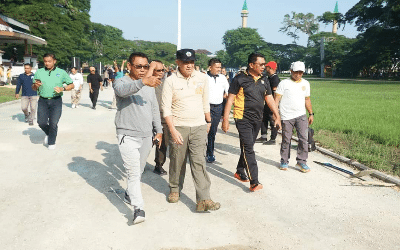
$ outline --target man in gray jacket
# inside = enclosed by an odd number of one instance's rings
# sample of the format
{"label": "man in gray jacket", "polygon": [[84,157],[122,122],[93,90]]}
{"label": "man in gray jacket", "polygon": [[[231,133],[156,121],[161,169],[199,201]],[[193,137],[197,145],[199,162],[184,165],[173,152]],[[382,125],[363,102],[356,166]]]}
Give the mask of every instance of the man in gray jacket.
{"label": "man in gray jacket", "polygon": [[[143,173],[147,158],[150,152],[152,146],[152,142],[158,141],[157,147],[161,145],[162,137],[162,128],[159,109],[155,93],[154,87],[160,85],[160,80],[152,76],[155,67],[155,63],[149,65],[147,56],[142,53],[132,53],[129,58],[128,67],[130,70],[130,74],[116,80],[113,85],[116,97],[117,105],[117,111],[115,119],[119,148],[126,172],[127,176],[127,190],[125,194],[125,202],[132,205],[134,212],[133,225],[145,221],[144,203],[141,192],[141,174]],[[152,141],[153,128],[157,133]]]}

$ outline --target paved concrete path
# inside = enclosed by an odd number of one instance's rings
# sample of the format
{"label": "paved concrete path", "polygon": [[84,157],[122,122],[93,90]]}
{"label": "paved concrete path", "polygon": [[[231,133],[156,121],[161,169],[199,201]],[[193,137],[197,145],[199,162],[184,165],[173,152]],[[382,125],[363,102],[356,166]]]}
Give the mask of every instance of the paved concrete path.
{"label": "paved concrete path", "polygon": [[19,102],[0,107],[0,153],[1,157],[0,178],[0,235],[1,249],[361,249],[400,249],[400,193],[392,188],[353,186],[347,175],[313,164],[312,161],[330,162],[338,166],[347,167],[316,152],[310,153],[309,160],[312,172],[305,174],[294,168],[296,152],[292,152],[289,171],[278,171],[279,146],[266,146],[259,144],[255,146],[263,190],[252,194],[248,190],[248,184],[242,184],[233,178],[240,151],[237,134],[232,122],[230,133],[224,134],[219,131],[216,142],[216,164],[207,164],[212,184],[212,198],[222,204],[220,211],[204,214],[195,213],[195,194],[190,170],[187,175],[181,201],[176,204],[170,204],[165,200],[169,191],[167,176],[161,177],[152,173],[154,152],[150,155],[142,180],[143,193],[145,201],[146,223],[131,226],[132,211],[113,191],[122,192],[126,186],[125,175],[117,145],[114,122],[115,111],[109,111],[113,93],[111,87],[100,93],[97,111],[90,109],[87,84],[85,85],[81,108],[71,109],[69,92],[64,95],[63,114],[59,124],[59,131],[56,150],[50,151],[42,145],[44,134],[37,125],[29,126],[24,121]]}

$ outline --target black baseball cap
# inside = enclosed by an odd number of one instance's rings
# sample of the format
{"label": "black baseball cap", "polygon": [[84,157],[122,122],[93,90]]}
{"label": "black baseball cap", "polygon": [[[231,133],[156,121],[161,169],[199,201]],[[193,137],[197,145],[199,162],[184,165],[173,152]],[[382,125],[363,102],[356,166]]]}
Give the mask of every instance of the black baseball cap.
{"label": "black baseball cap", "polygon": [[177,59],[185,62],[190,61],[194,61],[196,60],[195,55],[195,51],[192,49],[181,49],[176,52],[176,57]]}

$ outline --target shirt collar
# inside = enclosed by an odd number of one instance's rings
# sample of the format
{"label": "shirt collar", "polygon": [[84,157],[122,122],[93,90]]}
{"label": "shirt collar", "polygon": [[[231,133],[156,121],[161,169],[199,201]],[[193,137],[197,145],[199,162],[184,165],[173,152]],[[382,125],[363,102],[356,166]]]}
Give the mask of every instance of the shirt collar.
{"label": "shirt collar", "polygon": [[182,78],[186,80],[187,80],[193,77],[198,73],[194,70],[190,76],[186,78],[186,77],[183,76],[179,70],[179,68],[178,68],[176,73],[178,78]]}
{"label": "shirt collar", "polygon": [[207,70],[207,74],[211,77],[215,78],[219,77],[219,74],[214,75],[210,73],[212,72],[208,71]]}

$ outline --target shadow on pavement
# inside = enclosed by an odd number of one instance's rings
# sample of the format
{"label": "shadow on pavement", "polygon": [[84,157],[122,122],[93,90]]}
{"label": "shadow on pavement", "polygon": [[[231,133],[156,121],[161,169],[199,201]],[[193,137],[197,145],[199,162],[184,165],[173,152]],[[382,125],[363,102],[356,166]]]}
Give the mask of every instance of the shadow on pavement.
{"label": "shadow on pavement", "polygon": [[231,172],[217,165],[222,165],[218,162],[213,162],[215,163],[207,163],[207,171],[211,174],[222,179],[231,184],[243,189],[245,192],[249,191],[247,187],[245,185],[234,178],[234,173]]}
{"label": "shadow on pavement", "polygon": [[88,160],[83,157],[73,157],[72,162],[68,164],[69,171],[75,172],[79,175],[91,186],[101,193],[117,208],[119,212],[123,214],[127,220],[128,225],[133,218],[132,212],[130,207],[124,203],[115,191],[124,190],[119,183],[119,181],[125,179],[125,174],[117,145],[104,142],[97,142],[96,149],[106,151],[102,155],[104,156],[103,163],[91,160]]}
{"label": "shadow on pavement", "polygon": [[20,122],[25,122],[25,115],[22,113],[17,114],[12,116],[12,120],[18,120]]}
{"label": "shadow on pavement", "polygon": [[[142,176],[142,183],[144,183],[148,185],[158,192],[165,195],[166,199],[166,203],[167,201],[168,203],[167,198],[169,194],[169,183],[163,178],[157,174],[153,173],[154,165],[147,163],[145,169],[145,170]],[[186,195],[182,192],[181,191],[180,198],[180,202],[181,202],[187,206],[192,212],[195,212],[196,208],[196,203],[192,200]]]}
{"label": "shadow on pavement", "polygon": [[40,129],[33,128],[29,128],[26,130],[22,131],[23,136],[24,135],[28,135],[31,142],[31,143],[36,144],[42,144],[45,137],[45,133]]}

